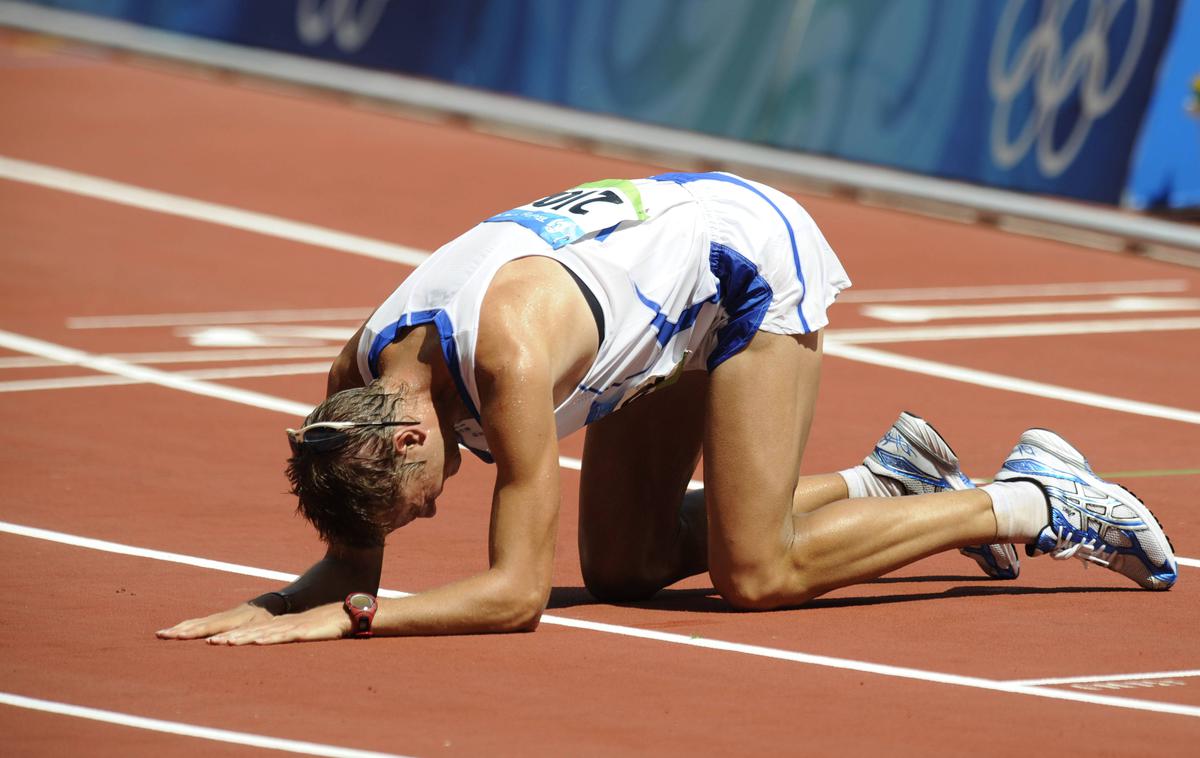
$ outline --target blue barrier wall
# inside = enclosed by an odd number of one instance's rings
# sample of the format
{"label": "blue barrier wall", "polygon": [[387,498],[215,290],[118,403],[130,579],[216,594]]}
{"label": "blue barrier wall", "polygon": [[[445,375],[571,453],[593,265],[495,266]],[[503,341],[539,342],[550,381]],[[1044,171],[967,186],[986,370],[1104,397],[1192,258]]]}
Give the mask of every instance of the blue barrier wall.
{"label": "blue barrier wall", "polygon": [[430,77],[648,122],[1007,188],[1115,203],[1122,197],[1133,147],[1175,18],[1176,0],[818,0],[811,2],[768,0],[737,4],[714,0],[451,0],[427,3],[380,0],[208,0],[202,4],[161,0],[44,0],[44,4],[83,10],[198,35]]}

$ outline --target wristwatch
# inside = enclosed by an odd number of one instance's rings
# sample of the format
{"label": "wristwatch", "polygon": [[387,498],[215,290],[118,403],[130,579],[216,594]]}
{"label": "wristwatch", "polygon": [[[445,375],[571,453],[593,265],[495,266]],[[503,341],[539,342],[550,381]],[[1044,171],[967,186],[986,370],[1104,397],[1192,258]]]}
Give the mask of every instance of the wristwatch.
{"label": "wristwatch", "polygon": [[372,636],[371,629],[372,622],[378,607],[376,598],[372,595],[364,593],[352,593],[344,600],[344,608],[351,620],[351,628],[350,635],[357,638],[368,638]]}

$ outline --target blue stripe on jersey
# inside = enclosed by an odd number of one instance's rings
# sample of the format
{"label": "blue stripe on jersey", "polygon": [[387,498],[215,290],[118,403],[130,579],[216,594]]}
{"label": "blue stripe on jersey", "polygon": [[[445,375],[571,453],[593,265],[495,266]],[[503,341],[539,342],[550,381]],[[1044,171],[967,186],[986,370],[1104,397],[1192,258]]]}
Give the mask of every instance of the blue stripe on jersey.
{"label": "blue stripe on jersey", "polygon": [[720,284],[720,303],[728,315],[728,320],[717,332],[717,343],[707,360],[707,367],[710,372],[746,347],[753,338],[763,320],[773,300],[773,292],[769,284],[759,273],[756,265],[733,249],[714,242],[710,250],[710,268]]}
{"label": "blue stripe on jersey", "polygon": [[803,300],[807,293],[807,288],[800,262],[797,244],[794,232],[789,220],[780,208],[758,188],[736,177],[716,172],[696,173],[686,173],[680,172],[657,175],[649,178],[659,181],[671,181],[682,184],[700,180],[710,180],[726,182],[749,190],[757,195],[770,205],[773,210],[778,214],[787,229],[790,240],[796,274],[802,288],[801,300],[797,307],[797,312],[805,332],[811,331],[804,316],[802,309]]}
{"label": "blue stripe on jersey", "polygon": [[[453,378],[460,397],[467,409],[478,422],[480,415],[468,392],[462,376],[462,371],[457,352],[457,346],[453,339],[454,331],[452,321],[443,309],[404,313],[399,320],[388,325],[380,330],[372,342],[368,355],[368,364],[372,377],[379,378],[379,359],[384,349],[395,341],[400,330],[432,322],[438,332],[444,359]],[[491,454],[463,445],[486,462],[492,462]]]}

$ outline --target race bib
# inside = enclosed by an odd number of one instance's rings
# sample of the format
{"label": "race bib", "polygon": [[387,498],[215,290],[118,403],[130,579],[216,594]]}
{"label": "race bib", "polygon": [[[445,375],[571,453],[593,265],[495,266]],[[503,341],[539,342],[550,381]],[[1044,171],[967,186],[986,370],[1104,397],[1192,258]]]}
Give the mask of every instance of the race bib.
{"label": "race bib", "polygon": [[531,203],[489,218],[486,222],[513,222],[533,231],[555,250],[591,234],[603,235],[612,231],[622,222],[646,220],[640,193],[635,185],[627,180],[603,180],[584,184],[569,190],[545,197]]}

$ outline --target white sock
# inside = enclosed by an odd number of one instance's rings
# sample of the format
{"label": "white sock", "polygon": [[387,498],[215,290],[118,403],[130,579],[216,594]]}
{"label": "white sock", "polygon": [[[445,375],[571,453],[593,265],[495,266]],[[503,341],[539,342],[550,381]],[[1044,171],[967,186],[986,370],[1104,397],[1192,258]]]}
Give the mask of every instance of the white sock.
{"label": "white sock", "polygon": [[1046,498],[1041,488],[1032,482],[994,482],[979,488],[988,494],[992,501],[993,509],[997,524],[997,540],[1031,543],[1048,523],[1048,512]]}
{"label": "white sock", "polygon": [[882,477],[869,470],[865,465],[859,465],[850,469],[837,472],[846,481],[850,498],[875,497],[893,497],[907,494],[902,485],[897,481],[888,477]]}

